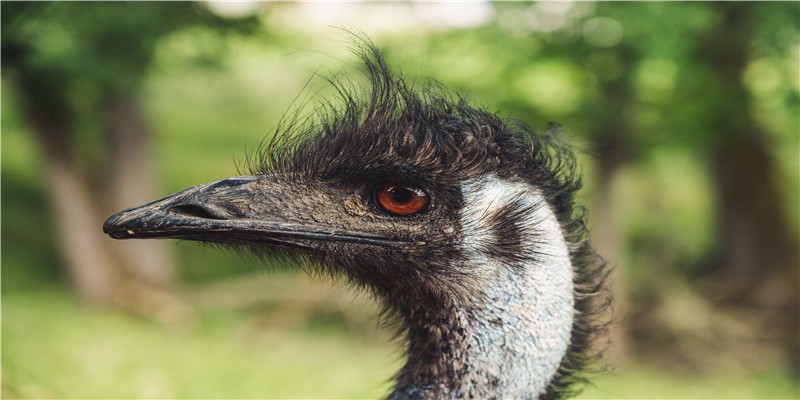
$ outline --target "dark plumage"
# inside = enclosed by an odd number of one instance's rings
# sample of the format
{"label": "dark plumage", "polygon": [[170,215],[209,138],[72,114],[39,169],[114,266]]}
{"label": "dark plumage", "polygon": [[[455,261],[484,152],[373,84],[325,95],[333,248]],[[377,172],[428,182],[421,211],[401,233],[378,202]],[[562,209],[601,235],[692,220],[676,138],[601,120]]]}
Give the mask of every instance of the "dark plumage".
{"label": "dark plumage", "polygon": [[340,274],[373,292],[384,304],[388,314],[400,320],[408,345],[408,362],[398,374],[396,390],[389,398],[554,398],[567,394],[593,356],[589,340],[601,327],[596,317],[604,302],[602,286],[605,266],[588,245],[583,209],[573,201],[580,184],[572,153],[553,139],[552,132],[537,135],[525,125],[470,106],[463,98],[434,82],[419,92],[407,86],[402,78],[390,73],[377,49],[367,43],[361,52],[372,86],[366,98],[338,83],[341,106],[323,106],[315,118],[290,120],[260,152],[250,167],[249,175],[193,187],[153,203],[120,212],[105,222],[104,231],[115,238],[169,237],[245,246],[257,251],[283,250],[311,256],[314,270]]}

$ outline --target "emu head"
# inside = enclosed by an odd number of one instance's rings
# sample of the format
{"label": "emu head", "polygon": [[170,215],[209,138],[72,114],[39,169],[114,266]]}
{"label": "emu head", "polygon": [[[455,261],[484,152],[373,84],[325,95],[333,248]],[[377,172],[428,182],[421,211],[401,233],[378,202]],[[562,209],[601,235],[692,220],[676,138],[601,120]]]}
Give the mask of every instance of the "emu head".
{"label": "emu head", "polygon": [[316,262],[309,268],[342,275],[371,290],[402,323],[407,340],[409,362],[398,374],[394,397],[440,398],[477,397],[553,397],[564,393],[590,358],[589,339],[595,329],[593,296],[600,291],[602,264],[587,245],[582,209],[573,203],[579,184],[572,154],[547,135],[536,135],[524,125],[469,106],[464,99],[434,83],[420,93],[389,72],[378,51],[368,44],[361,54],[370,74],[371,91],[366,100],[339,85],[342,108],[325,107],[320,118],[292,124],[261,151],[260,160],[247,175],[195,186],[148,204],[123,211],[107,219],[103,230],[113,238],[174,238],[248,247],[258,252],[277,250],[304,255]]}

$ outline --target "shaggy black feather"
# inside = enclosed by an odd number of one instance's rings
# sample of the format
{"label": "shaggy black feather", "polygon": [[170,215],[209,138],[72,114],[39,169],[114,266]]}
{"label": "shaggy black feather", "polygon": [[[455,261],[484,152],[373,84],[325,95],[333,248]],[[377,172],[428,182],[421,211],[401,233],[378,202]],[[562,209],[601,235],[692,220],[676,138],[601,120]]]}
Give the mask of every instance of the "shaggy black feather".
{"label": "shaggy black feather", "polygon": [[[270,254],[297,261],[309,274],[342,277],[381,298],[386,318],[396,318],[407,347],[407,364],[396,374],[397,385],[391,398],[422,398],[433,399],[511,395],[551,399],[575,393],[596,353],[591,340],[604,326],[599,317],[609,298],[604,288],[605,264],[590,248],[584,209],[574,202],[581,181],[573,153],[556,139],[560,129],[556,124],[540,135],[521,122],[498,117],[433,81],[416,90],[390,71],[378,50],[365,39],[357,51],[365,64],[370,84],[367,94],[347,82],[330,81],[338,96],[310,114],[297,113],[283,122],[277,132],[248,158],[249,175],[198,185],[150,203],[119,212],[104,222],[103,230],[113,238],[177,238],[230,246],[240,252],[249,250],[257,256]],[[504,198],[473,226],[469,212],[476,203],[469,192],[475,183],[496,182],[495,188],[522,187],[518,198]],[[418,211],[392,214],[378,195],[386,183],[400,184],[428,200]],[[574,310],[568,310],[568,299],[569,279],[565,255],[543,254],[554,246],[563,251],[562,237],[554,230],[553,213],[560,226],[572,265]],[[542,350],[533,332],[540,327],[551,330],[560,347]],[[520,359],[508,370],[505,357],[511,354],[544,355],[539,367]],[[533,274],[537,267],[558,270],[554,281]],[[540,300],[562,314],[553,325],[552,313],[537,308]],[[566,342],[571,313],[573,319],[567,353],[559,360]],[[496,299],[511,296],[525,311]],[[520,334],[509,341],[518,347],[505,347],[510,334]],[[539,298],[533,282],[544,287]],[[539,222],[549,227],[536,234]],[[531,330],[517,330],[528,322]],[[403,195],[392,199],[404,203]],[[529,199],[542,197],[536,205]]]}
{"label": "shaggy black feather", "polygon": [[[542,398],[551,399],[577,394],[587,368],[600,355],[592,348],[592,339],[605,329],[600,316],[610,302],[610,296],[604,286],[607,270],[604,262],[589,246],[585,209],[575,203],[575,195],[581,186],[581,175],[572,151],[557,139],[562,128],[554,123],[545,134],[537,134],[521,121],[504,119],[493,113],[473,106],[464,98],[433,80],[418,91],[408,86],[402,76],[391,73],[379,51],[367,41],[357,51],[366,67],[371,89],[365,96],[351,84],[331,81],[339,96],[336,102],[323,103],[311,116],[296,115],[285,123],[248,163],[251,174],[298,173],[307,184],[323,181],[351,185],[363,185],[368,193],[372,182],[401,181],[415,183],[432,195],[431,206],[443,221],[457,214],[462,202],[459,184],[466,179],[491,172],[502,178],[522,179],[541,190],[561,224],[575,271],[575,318],[568,352]],[[387,254],[368,247],[362,250],[375,253],[373,259],[386,259],[386,266],[364,265],[363,260],[369,256],[354,257],[340,253],[327,257],[329,262],[316,265],[311,271],[328,271],[332,276],[342,271],[355,282],[372,290],[384,300],[387,314],[400,316],[405,333],[414,320],[446,318],[439,310],[447,309],[453,297],[469,299],[471,277],[449,267],[446,261],[458,257],[459,250],[451,244],[433,241],[414,252]],[[520,206],[500,209],[494,217],[495,236],[506,239],[496,241],[494,251],[502,258],[518,253],[519,240],[507,240],[515,236],[514,220],[522,213],[531,211]],[[448,353],[447,343],[443,340],[426,355]],[[446,376],[449,369],[441,365],[437,371],[445,381],[457,382],[458,376]],[[450,323],[457,330],[458,324],[446,320],[443,325]],[[409,336],[410,343],[419,339]]]}

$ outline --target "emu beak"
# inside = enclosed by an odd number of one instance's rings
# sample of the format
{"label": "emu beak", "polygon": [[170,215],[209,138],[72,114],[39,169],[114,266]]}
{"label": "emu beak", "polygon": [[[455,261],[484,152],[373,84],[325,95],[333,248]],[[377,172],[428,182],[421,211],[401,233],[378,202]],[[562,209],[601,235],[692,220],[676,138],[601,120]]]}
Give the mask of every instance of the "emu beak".
{"label": "emu beak", "polygon": [[301,184],[288,184],[281,175],[262,176],[242,176],[194,186],[154,202],[119,212],[106,220],[103,227],[103,232],[116,239],[145,238],[173,238],[218,243],[273,246],[304,250],[318,249],[323,242],[336,241],[388,246],[406,246],[414,243],[393,237],[376,229],[348,230],[348,214],[336,208],[344,194],[312,189]]}

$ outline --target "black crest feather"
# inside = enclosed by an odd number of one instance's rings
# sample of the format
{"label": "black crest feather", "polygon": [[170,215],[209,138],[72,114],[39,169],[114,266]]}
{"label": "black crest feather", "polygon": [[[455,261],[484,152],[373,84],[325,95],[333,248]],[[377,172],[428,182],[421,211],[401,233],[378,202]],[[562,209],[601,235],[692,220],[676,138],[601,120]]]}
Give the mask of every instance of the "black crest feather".
{"label": "black crest feather", "polygon": [[298,112],[283,121],[273,136],[248,158],[247,167],[252,175],[288,171],[310,180],[344,181],[363,178],[363,173],[378,174],[383,179],[390,179],[394,173],[442,187],[446,195],[457,197],[459,193],[447,189],[458,186],[459,180],[493,171],[498,177],[521,179],[539,188],[557,216],[568,244],[574,271],[575,302],[574,319],[569,350],[542,399],[558,398],[578,393],[575,383],[585,382],[584,373],[599,354],[592,346],[594,337],[605,329],[601,315],[610,302],[610,296],[604,286],[607,270],[605,262],[594,252],[589,244],[585,209],[575,203],[575,196],[581,185],[581,175],[572,151],[558,139],[562,128],[554,123],[546,133],[537,134],[522,122],[503,118],[494,113],[471,105],[468,100],[432,80],[415,89],[399,75],[391,73],[378,49],[366,40],[356,50],[366,68],[369,85],[365,92],[347,81],[329,80],[337,95],[334,100],[321,102],[314,112],[307,114]]}

